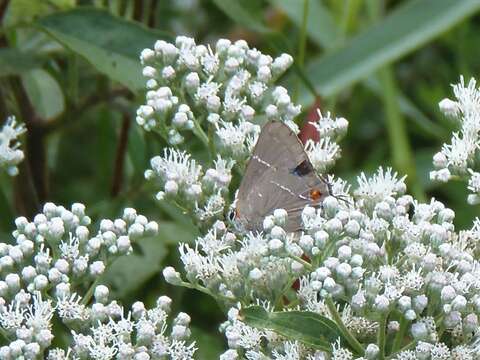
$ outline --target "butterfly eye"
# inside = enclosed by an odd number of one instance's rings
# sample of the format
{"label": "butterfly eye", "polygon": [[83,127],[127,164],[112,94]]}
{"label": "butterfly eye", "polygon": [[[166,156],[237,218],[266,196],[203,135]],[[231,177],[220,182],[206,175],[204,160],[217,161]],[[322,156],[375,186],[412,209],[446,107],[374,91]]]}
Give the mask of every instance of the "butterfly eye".
{"label": "butterfly eye", "polygon": [[321,191],[317,189],[312,189],[310,192],[310,198],[314,201],[315,201],[319,200],[322,195]]}

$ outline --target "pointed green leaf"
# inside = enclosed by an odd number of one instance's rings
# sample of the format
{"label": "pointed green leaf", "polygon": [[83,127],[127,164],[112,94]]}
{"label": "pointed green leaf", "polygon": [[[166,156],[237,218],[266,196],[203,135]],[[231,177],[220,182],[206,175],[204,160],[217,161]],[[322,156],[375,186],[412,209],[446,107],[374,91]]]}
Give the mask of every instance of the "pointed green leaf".
{"label": "pointed green leaf", "polygon": [[330,96],[359,80],[385,65],[411,52],[442,33],[480,9],[480,0],[413,0],[398,8],[382,20],[354,38],[342,48],[311,61],[307,68],[308,75],[316,85],[316,89],[324,96]]}
{"label": "pointed green leaf", "polygon": [[304,343],[312,347],[326,351],[331,351],[331,344],[340,337],[340,333],[336,323],[327,318],[316,313],[303,311],[269,312],[260,306],[252,306],[241,310],[240,315],[246,324],[258,328],[271,330],[290,339]]}
{"label": "pointed green leaf", "polygon": [[33,69],[33,70],[26,72],[22,75],[22,81],[29,98],[37,113],[43,120],[50,120],[61,114],[65,108],[65,100],[63,91],[55,78],[46,71],[42,69]]}
{"label": "pointed green leaf", "polygon": [[[326,7],[319,1],[310,1],[308,6],[307,29],[309,37],[320,46],[328,49],[334,47],[339,39],[340,35],[340,32],[333,17]],[[269,0],[269,2],[276,6],[287,14],[290,19],[300,28],[302,26],[303,18],[303,7],[300,0]]]}
{"label": "pointed green leaf", "polygon": [[[271,31],[269,28],[264,25],[259,16],[260,12],[256,11],[251,11],[251,8],[248,6],[249,0],[237,1],[239,0],[213,0],[216,6],[221,10],[229,17],[234,21],[247,28],[254,31],[261,33],[267,33]],[[255,2],[258,0],[254,0]]]}
{"label": "pointed green leaf", "polygon": [[20,75],[25,73],[25,72],[42,66],[42,59],[34,54],[29,52],[23,52],[13,48],[5,48],[0,50],[0,77],[5,76],[16,75]]}
{"label": "pointed green leaf", "polygon": [[71,11],[61,12],[42,18],[38,21],[39,27],[65,46],[86,59],[99,71],[112,79],[121,83],[133,91],[145,88],[145,82],[141,73],[141,66],[139,58],[140,52],[145,48],[153,46],[156,40],[167,37],[165,33],[151,30],[143,27],[136,23],[115,17],[105,11],[91,8],[78,8]]}

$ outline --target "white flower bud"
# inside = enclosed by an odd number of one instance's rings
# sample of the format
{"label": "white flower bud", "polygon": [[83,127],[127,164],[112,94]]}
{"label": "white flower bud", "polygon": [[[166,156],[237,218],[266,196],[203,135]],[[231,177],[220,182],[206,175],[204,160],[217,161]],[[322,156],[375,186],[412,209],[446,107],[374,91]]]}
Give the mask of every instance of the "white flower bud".
{"label": "white flower bud", "polygon": [[364,265],[363,264],[363,257],[359,254],[355,254],[351,257],[350,264],[355,267],[360,266]]}
{"label": "white flower bud", "polygon": [[126,253],[131,250],[131,245],[130,238],[127,236],[121,236],[119,237],[118,237],[116,245],[120,253]]}
{"label": "white flower bud", "polygon": [[444,303],[450,303],[457,295],[455,290],[452,286],[448,285],[447,285],[441,290],[441,294],[440,298],[443,304]]}
{"label": "white flower bud", "polygon": [[50,282],[55,284],[60,282],[62,278],[63,274],[56,268],[51,268],[48,272],[48,279]]}
{"label": "white flower bud", "polygon": [[59,283],[55,288],[55,294],[58,298],[62,298],[67,297],[70,295],[70,284],[68,283]]}
{"label": "white flower bud", "polygon": [[180,273],[175,270],[174,268],[169,266],[169,267],[164,268],[163,273],[163,275],[166,281],[170,284],[174,285],[178,285],[182,283],[182,281]]}
{"label": "white flower bud", "polygon": [[166,66],[162,71],[162,78],[165,80],[171,80],[175,78],[176,73],[173,67],[171,66]]}
{"label": "white flower bud", "polygon": [[249,273],[249,279],[253,281],[257,281],[261,279],[263,277],[263,273],[260,269],[256,268],[253,268]]}
{"label": "white flower bud", "polygon": [[145,351],[141,351],[141,352],[136,353],[133,358],[133,360],[150,360],[151,358],[149,354]]}
{"label": "white flower bud", "polygon": [[135,240],[141,238],[143,235],[144,237],[144,226],[136,222],[129,227],[128,232],[129,237],[133,240]]}
{"label": "white flower bud", "polygon": [[41,329],[37,334],[35,337],[35,338],[37,342],[42,348],[46,348],[50,346],[52,341],[54,337],[52,333],[49,329]]}
{"label": "white flower bud", "polygon": [[329,236],[327,232],[323,230],[322,230],[315,232],[314,236],[315,242],[315,244],[318,248],[323,249],[326,245],[329,239]]}
{"label": "white flower bud", "polygon": [[16,293],[20,288],[20,278],[18,274],[14,273],[11,273],[5,276],[5,282],[8,288],[11,293]]}
{"label": "white flower bud", "polygon": [[265,82],[265,83],[270,81],[272,77],[271,70],[269,66],[260,66],[258,69],[257,73],[257,77],[259,81]]}
{"label": "white flower bud", "polygon": [[347,263],[340,263],[335,269],[336,272],[339,277],[344,278],[344,279],[349,277],[351,275],[352,271],[352,270],[351,266]]}
{"label": "white flower bud", "polygon": [[417,318],[417,314],[416,313],[413,309],[408,309],[404,314],[405,318],[409,321],[412,321],[416,319]]}
{"label": "white flower bud", "polygon": [[414,296],[413,303],[413,308],[418,314],[422,313],[427,306],[428,304],[428,299],[426,295],[422,294],[415,297]]}
{"label": "white flower bud", "polygon": [[283,239],[286,235],[286,233],[284,229],[279,226],[274,226],[271,230],[270,235],[271,233],[272,238],[276,238]]}
{"label": "white flower bud", "polygon": [[278,239],[273,239],[269,241],[268,246],[271,252],[276,253],[283,249],[284,245],[282,241]]}
{"label": "white flower bud", "polygon": [[41,351],[41,348],[39,344],[35,342],[31,342],[31,343],[26,344],[23,350],[23,352],[25,356],[26,359],[32,359],[36,358],[40,355]]}
{"label": "white flower bud", "polygon": [[288,215],[287,211],[283,209],[275,209],[273,214],[273,218],[276,224],[281,226],[285,224],[287,219]]}
{"label": "white flower bud", "polygon": [[408,296],[402,296],[398,301],[398,305],[400,310],[403,312],[407,311],[407,310],[411,309],[412,305],[412,299]]}
{"label": "white flower bud", "polygon": [[365,351],[365,358],[369,360],[372,360],[377,359],[378,356],[380,351],[379,347],[376,344],[370,343],[367,347]]}
{"label": "white flower bud", "polygon": [[337,285],[334,279],[330,277],[328,277],[324,280],[323,285],[323,287],[327,292],[332,293],[335,289]]}
{"label": "white flower bud", "polygon": [[457,116],[460,111],[460,107],[458,103],[447,98],[445,98],[439,102],[439,107],[440,109],[445,115],[454,117]]}
{"label": "white flower bud", "polygon": [[145,235],[149,236],[153,236],[157,234],[158,234],[158,228],[159,230],[158,223],[154,221],[149,221],[144,227]]}
{"label": "white flower bud", "polygon": [[73,265],[73,273],[77,275],[79,275],[85,272],[88,267],[88,263],[87,259],[83,257],[78,257],[80,258],[75,259]]}
{"label": "white flower bud", "polygon": [[151,50],[153,49],[146,48],[141,51],[140,57],[143,62],[147,62],[152,60],[155,56],[155,51]]}
{"label": "white flower bud", "polygon": [[304,269],[304,265],[302,263],[295,261],[293,261],[291,265],[291,269],[294,274],[300,274],[302,273]]}
{"label": "white flower bud", "polygon": [[23,281],[28,283],[32,281],[35,277],[37,274],[36,269],[32,266],[27,266],[21,270],[23,271],[21,272]]}
{"label": "white flower bud", "polygon": [[418,340],[422,340],[427,338],[428,336],[428,330],[425,324],[420,322],[418,322],[411,325],[411,333],[414,339],[418,341]]}
{"label": "white flower bud", "polygon": [[185,78],[185,86],[187,89],[188,90],[192,92],[196,91],[199,88],[200,84],[200,80],[199,75],[195,72],[190,72]]}
{"label": "white flower bud", "polygon": [[50,236],[51,236],[55,239],[59,239],[64,235],[65,231],[64,224],[63,220],[59,217],[56,217],[51,219],[51,224],[50,222],[49,230]]}
{"label": "white flower bud", "polygon": [[45,275],[41,274],[40,274],[35,277],[33,282],[36,290],[40,290],[40,291],[46,288],[47,287],[49,283],[48,279]]}
{"label": "white flower bud", "polygon": [[452,309],[455,310],[462,312],[466,310],[467,303],[467,299],[463,296],[461,295],[457,295],[453,300],[451,304],[452,305]]}
{"label": "white flower bud", "polygon": [[386,296],[382,295],[379,295],[375,297],[374,306],[375,310],[382,313],[388,311],[390,304],[390,302]]}
{"label": "white flower bud", "polygon": [[307,252],[311,250],[314,245],[314,239],[309,235],[302,235],[299,240],[299,244],[302,249]]}
{"label": "white flower bud", "polygon": [[21,358],[23,348],[24,348],[26,344],[25,343],[23,340],[14,340],[16,341],[12,341],[9,346],[10,350],[10,355],[12,358],[13,359],[17,359]]}
{"label": "white flower bud", "polygon": [[342,232],[343,228],[341,221],[335,218],[334,218],[327,221],[324,226],[326,232],[332,236],[338,236]]}
{"label": "white flower bud", "polygon": [[100,275],[103,274],[104,270],[105,270],[105,266],[103,262],[104,261],[96,261],[92,263],[89,268],[90,272],[91,275],[95,277]]}
{"label": "white flower bud", "polygon": [[132,306],[132,315],[135,320],[137,320],[141,318],[145,313],[146,311],[145,307],[143,303],[139,301],[136,301]]}
{"label": "white flower bud", "polygon": [[[169,313],[171,309],[172,301],[172,299],[167,296],[161,296],[157,299],[156,304],[156,306],[161,309],[167,313]],[[176,321],[181,324],[185,325],[189,323],[190,323],[191,320],[187,313],[179,313],[177,317]],[[180,317],[179,319],[178,317],[179,315]]]}
{"label": "white flower bud", "polygon": [[99,285],[95,287],[94,294],[95,300],[100,303],[106,304],[107,300],[108,302],[109,291],[108,287],[107,287],[104,285]]}

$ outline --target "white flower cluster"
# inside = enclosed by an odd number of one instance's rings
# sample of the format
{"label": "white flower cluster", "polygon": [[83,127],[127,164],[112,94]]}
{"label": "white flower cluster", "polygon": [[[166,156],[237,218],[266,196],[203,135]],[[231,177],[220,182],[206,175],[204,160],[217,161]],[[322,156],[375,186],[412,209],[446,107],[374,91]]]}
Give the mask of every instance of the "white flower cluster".
{"label": "white flower cluster", "polygon": [[19,149],[20,144],[17,138],[26,131],[25,126],[17,124],[15,117],[11,116],[6,121],[0,133],[0,168],[4,168],[10,176],[14,176],[18,174],[18,170],[17,165],[24,159],[24,155],[23,151]]}
{"label": "white flower cluster", "polygon": [[191,130],[205,142],[212,141],[205,133],[216,133],[218,145],[223,152],[238,159],[245,159],[260,128],[250,123],[256,116],[285,122],[298,133],[298,129],[293,120],[300,112],[300,106],[294,104],[285,88],[273,85],[274,81],[286,71],[293,61],[291,55],[283,54],[274,59],[255,49],[251,49],[245,41],[239,40],[233,43],[225,39],[218,40],[214,49],[203,45],[196,45],[194,39],[182,36],[178,36],[174,44],[160,40],[156,42],[153,49],[144,49],[141,54],[144,76],[148,78],[147,84],[146,104],[139,107],[137,111],[137,123],[148,131],[155,130],[167,139],[170,144],[177,145],[185,141],[185,131]]}
{"label": "white flower cluster", "polygon": [[431,179],[446,182],[455,177],[468,180],[468,188],[471,192],[467,200],[469,204],[476,204],[480,203],[480,168],[478,164],[480,133],[480,89],[473,77],[466,85],[462,76],[459,83],[453,86],[455,100],[445,98],[439,104],[441,111],[448,116],[455,119],[458,123],[460,128],[458,132],[454,132],[450,144],[444,144],[440,152],[434,155],[433,160],[435,170],[430,173]]}
{"label": "white flower cluster", "polygon": [[[245,306],[263,301],[275,308],[288,308],[291,303],[296,309],[316,312],[334,319],[331,309],[325,303],[331,301],[347,329],[365,348],[365,354],[354,354],[348,347],[338,344],[334,347],[332,359],[375,359],[379,352],[377,341],[379,331],[383,331],[391,346],[389,352],[401,360],[406,359],[413,352],[415,359],[448,359],[455,354],[468,354],[472,357],[455,357],[459,359],[473,359],[480,356],[480,347],[474,343],[478,332],[480,309],[480,264],[476,258],[480,252],[476,239],[480,239],[480,221],[471,230],[456,233],[453,224],[454,212],[435,200],[428,203],[419,203],[407,194],[404,180],[390,170],[380,170],[371,177],[360,174],[357,188],[351,192],[345,182],[333,179],[333,195],[325,199],[322,208],[305,207],[302,214],[303,232],[295,234],[285,232],[282,227],[289,214],[280,208],[264,220],[264,232],[243,234],[231,229],[223,222],[217,222],[205,236],[198,238],[194,247],[182,243],[180,250],[186,281],[173,267],[165,268],[164,275],[169,283],[197,288],[232,306],[238,302]],[[223,355],[225,359],[242,359],[241,354],[263,354],[246,356],[247,359],[282,358],[273,356],[273,352],[288,346],[285,341],[270,344],[270,337],[267,333],[248,327],[232,316],[228,325],[224,327],[231,349]],[[289,359],[321,358],[311,349],[302,345]],[[416,348],[398,352],[403,342],[411,342]],[[449,354],[439,358],[434,354]]]}
{"label": "white flower cluster", "polygon": [[329,112],[325,117],[317,108],[318,117],[318,121],[312,122],[318,133],[319,137],[319,141],[316,142],[312,139],[308,139],[305,144],[305,149],[314,168],[318,173],[323,174],[333,166],[336,160],[340,159],[341,153],[341,149],[337,143],[346,133],[348,126],[348,121],[342,117],[333,119]]}
{"label": "white flower cluster", "polygon": [[175,201],[184,211],[194,215],[195,219],[209,226],[216,218],[223,217],[226,204],[226,197],[232,176],[231,172],[235,161],[230,159],[223,159],[219,154],[212,167],[204,171],[190,155],[189,153],[171,148],[166,148],[163,156],[156,156],[151,159],[151,169],[146,170],[145,177],[150,180],[157,182],[162,190],[156,194],[157,200],[169,199]]}
{"label": "white flower cluster", "polygon": [[[22,359],[44,359],[54,360],[67,359],[149,359],[153,357],[169,359],[191,359],[195,350],[194,344],[187,344],[190,333],[188,327],[190,320],[188,315],[181,313],[173,320],[173,327],[167,332],[167,319],[171,301],[168,297],[159,297],[155,308],[148,310],[138,301],[127,314],[115,300],[109,301],[109,288],[99,284],[99,280],[109,264],[117,257],[131,252],[133,242],[145,236],[155,235],[158,231],[158,225],[130,208],[125,209],[121,218],[113,220],[102,220],[97,234],[91,234],[89,228],[91,220],[85,213],[85,206],[76,202],[70,210],[52,203],[46,203],[41,214],[36,215],[31,223],[25,217],[16,218],[16,229],[13,233],[15,244],[0,243],[0,334],[8,345],[0,346],[0,358],[5,360]],[[70,348],[66,351],[51,347],[54,337],[61,334],[54,333],[54,324],[60,320],[73,337]]]}

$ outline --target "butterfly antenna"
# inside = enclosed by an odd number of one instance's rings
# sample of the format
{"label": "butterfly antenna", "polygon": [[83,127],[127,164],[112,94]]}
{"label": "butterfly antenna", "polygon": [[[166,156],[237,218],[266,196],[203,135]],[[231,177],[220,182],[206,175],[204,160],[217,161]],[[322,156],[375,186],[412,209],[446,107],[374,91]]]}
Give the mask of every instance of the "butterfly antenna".
{"label": "butterfly antenna", "polygon": [[326,178],[322,175],[319,175],[320,179],[325,183],[328,189],[330,195],[336,198],[337,199],[342,201],[348,205],[353,206],[353,204],[348,198],[346,195],[339,194],[337,195],[333,194],[333,184]]}

